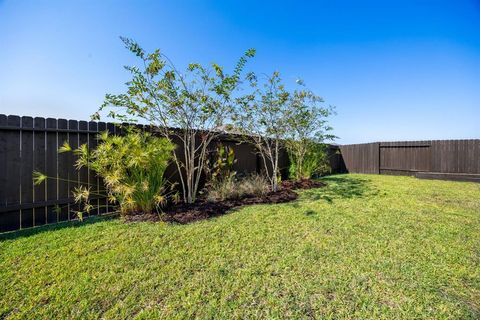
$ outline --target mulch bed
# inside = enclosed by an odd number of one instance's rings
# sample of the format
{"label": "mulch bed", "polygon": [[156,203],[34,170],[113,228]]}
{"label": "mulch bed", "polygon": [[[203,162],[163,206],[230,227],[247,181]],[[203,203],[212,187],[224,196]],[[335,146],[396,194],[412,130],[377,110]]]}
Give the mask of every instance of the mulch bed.
{"label": "mulch bed", "polygon": [[290,180],[282,181],[282,187],[288,189],[294,190],[299,189],[308,189],[324,187],[326,184],[322,182],[314,180],[308,179],[303,179],[301,180]]}
{"label": "mulch bed", "polygon": [[276,192],[272,192],[259,196],[249,196],[239,199],[227,200],[219,202],[198,201],[193,204],[180,203],[166,208],[161,216],[154,214],[144,214],[130,215],[124,218],[128,222],[145,221],[163,221],[184,224],[213,217],[222,215],[231,209],[247,205],[258,204],[270,204],[290,202],[298,199],[298,194],[292,190],[317,188],[325,186],[323,182],[305,179],[298,181],[283,181],[280,189]]}

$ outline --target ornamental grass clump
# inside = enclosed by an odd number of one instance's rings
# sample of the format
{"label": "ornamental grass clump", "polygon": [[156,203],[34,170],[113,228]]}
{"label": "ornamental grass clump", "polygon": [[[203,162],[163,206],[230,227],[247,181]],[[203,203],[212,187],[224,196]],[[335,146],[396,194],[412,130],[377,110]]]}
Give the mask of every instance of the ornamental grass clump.
{"label": "ornamental grass clump", "polygon": [[[77,156],[76,169],[88,168],[104,181],[104,187],[100,190],[94,190],[85,182],[81,181],[79,186],[74,189],[72,193],[76,203],[80,204],[80,209],[77,213],[78,218],[82,221],[83,214],[88,213],[95,208],[91,200],[100,197],[107,197],[109,203],[118,206],[118,210],[122,216],[140,213],[149,213],[158,212],[167,202],[170,197],[173,202],[178,201],[179,196],[175,189],[173,184],[168,183],[164,175],[171,160],[174,144],[166,138],[155,137],[149,133],[130,130],[123,136],[111,135],[106,131],[98,135],[98,145],[95,149],[91,150],[84,144],[74,151],[66,141],[58,152],[72,152]],[[55,177],[50,177],[38,172],[34,172],[34,183],[39,184],[49,178],[56,179]]]}
{"label": "ornamental grass clump", "polygon": [[206,198],[207,200],[212,202],[219,201],[240,199],[247,196],[252,196],[259,197],[269,192],[270,190],[270,184],[266,177],[258,174],[253,174],[246,177],[239,179],[232,175],[224,179],[213,182],[209,187]]}
{"label": "ornamental grass clump", "polygon": [[166,204],[168,195],[173,190],[173,186],[168,186],[164,174],[172,158],[171,154],[174,146],[168,139],[155,137],[149,133],[139,132],[131,132],[124,136],[110,135],[106,132],[99,135],[99,146],[91,152],[84,146],[74,151],[79,157],[76,165],[78,169],[87,166],[96,172],[104,181],[109,202],[117,203],[122,215],[130,214],[139,212],[150,213],[157,210]]}

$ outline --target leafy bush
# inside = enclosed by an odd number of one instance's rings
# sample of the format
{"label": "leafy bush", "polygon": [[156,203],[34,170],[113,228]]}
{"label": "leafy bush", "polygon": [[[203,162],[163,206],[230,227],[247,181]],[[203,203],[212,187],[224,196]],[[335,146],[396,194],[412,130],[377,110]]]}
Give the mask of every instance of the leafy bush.
{"label": "leafy bush", "polygon": [[207,188],[211,182],[221,180],[237,174],[233,169],[233,165],[237,162],[233,148],[220,144],[216,149],[214,153],[215,158],[207,160],[207,166],[204,168],[207,180]]}
{"label": "leafy bush", "polygon": [[[82,186],[75,189],[73,193],[76,202],[83,205],[83,211],[88,212],[94,207],[90,204],[91,198],[97,196],[107,196],[110,203],[118,205],[121,215],[125,215],[140,212],[150,213],[157,210],[167,202],[167,196],[171,193],[175,201],[179,196],[173,193],[173,185],[168,185],[164,175],[165,171],[171,160],[174,146],[168,139],[155,137],[149,133],[130,131],[125,136],[111,135],[106,131],[98,135],[99,145],[93,150],[89,150],[86,144],[82,145],[73,151],[67,142],[58,152],[72,152],[78,156],[76,163],[77,170],[87,167],[103,179],[106,189],[100,194],[88,187]],[[35,178],[37,184],[50,177],[36,173]],[[82,212],[78,212],[79,218],[82,219]]]}
{"label": "leafy bush", "polygon": [[224,179],[214,181],[209,188],[206,197],[207,201],[218,201],[238,199],[248,195],[253,196],[260,196],[270,191],[270,182],[263,176],[255,174],[246,177],[242,179],[238,179],[232,175]]}
{"label": "leafy bush", "polygon": [[289,157],[290,163],[289,172],[290,178],[298,180],[312,178],[330,172],[330,168],[326,146],[322,144],[311,141],[305,141],[302,147],[305,151],[299,158],[298,153],[292,152],[289,148]]}
{"label": "leafy bush", "polygon": [[291,178],[297,179],[312,178],[312,177],[329,171],[327,154],[324,143],[326,141],[335,139],[336,137],[329,133],[333,130],[328,124],[328,117],[334,114],[334,107],[322,105],[324,101],[321,97],[309,90],[305,88],[301,90],[295,90],[291,95],[289,103],[289,114],[287,122],[289,128],[285,145],[289,154],[291,166],[290,171]]}

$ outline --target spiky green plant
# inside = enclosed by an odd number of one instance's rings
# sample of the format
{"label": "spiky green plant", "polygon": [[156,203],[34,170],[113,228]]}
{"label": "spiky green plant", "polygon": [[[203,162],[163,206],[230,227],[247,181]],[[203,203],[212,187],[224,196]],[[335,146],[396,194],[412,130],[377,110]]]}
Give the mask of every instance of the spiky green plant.
{"label": "spiky green plant", "polygon": [[106,132],[99,135],[99,146],[91,152],[85,147],[81,147],[74,151],[79,157],[77,161],[77,168],[81,168],[87,165],[104,179],[105,184],[110,201],[118,203],[121,213],[126,214],[134,212],[152,212],[165,204],[167,199],[166,195],[169,191],[164,174],[169,164],[174,146],[169,140],[153,136],[149,133],[141,132],[130,132],[124,136],[110,135]]}
{"label": "spiky green plant", "polygon": [[[168,183],[164,174],[172,158],[172,152],[175,146],[170,140],[153,136],[149,133],[130,130],[125,136],[111,135],[106,131],[98,135],[98,145],[94,150],[90,150],[85,144],[76,149],[72,149],[66,141],[58,152],[72,152],[78,157],[75,166],[78,170],[87,167],[103,179],[105,186],[104,194],[94,193],[89,188],[82,185],[72,191],[75,202],[83,205],[83,210],[76,213],[81,220],[84,212],[88,212],[94,207],[90,202],[92,196],[106,196],[110,203],[118,205],[121,216],[138,212],[149,213],[159,210],[166,202],[169,195],[175,202],[178,197],[174,190],[174,185]],[[34,180],[36,184],[42,183],[50,177],[38,172],[34,172]]]}

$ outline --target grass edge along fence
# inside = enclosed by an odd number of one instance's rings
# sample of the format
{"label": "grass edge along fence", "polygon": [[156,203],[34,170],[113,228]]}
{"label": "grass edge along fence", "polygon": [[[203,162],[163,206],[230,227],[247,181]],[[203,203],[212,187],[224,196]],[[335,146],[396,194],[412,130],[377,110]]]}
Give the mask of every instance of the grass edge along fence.
{"label": "grass edge along fence", "polygon": [[[96,134],[106,130],[115,134],[122,134],[122,128],[113,123],[90,121],[83,121],[49,118],[8,115],[0,114],[0,233],[76,219],[77,206],[72,196],[72,190],[81,185],[97,190],[102,189],[103,183],[95,174],[86,168],[77,171],[74,166],[77,157],[71,153],[58,153],[58,149],[67,141],[73,149],[84,143],[94,149],[97,143]],[[237,160],[233,169],[241,174],[258,173],[262,170],[262,165],[253,145],[241,144],[231,135],[223,135],[218,142],[233,149]],[[96,208],[89,215],[100,215],[114,211],[103,196],[93,200]],[[331,167],[334,172],[342,172],[343,169],[337,146],[329,146]],[[50,179],[39,185],[33,185],[33,171],[38,171],[56,179]],[[173,164],[167,169],[166,176],[170,181],[178,181],[178,172]],[[280,158],[284,178],[288,171],[288,156],[285,151]],[[149,130],[148,126],[136,125],[140,128]]]}

